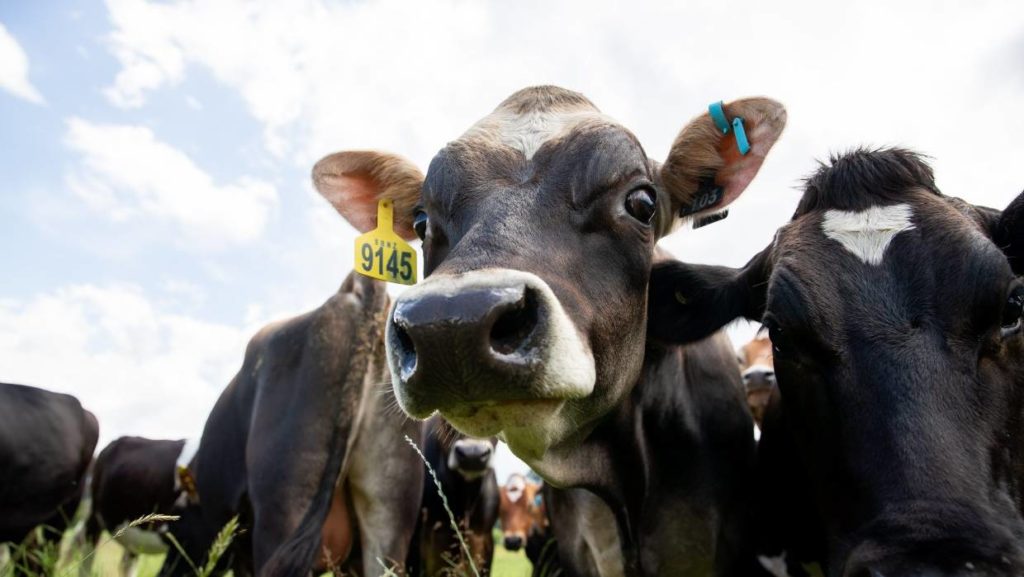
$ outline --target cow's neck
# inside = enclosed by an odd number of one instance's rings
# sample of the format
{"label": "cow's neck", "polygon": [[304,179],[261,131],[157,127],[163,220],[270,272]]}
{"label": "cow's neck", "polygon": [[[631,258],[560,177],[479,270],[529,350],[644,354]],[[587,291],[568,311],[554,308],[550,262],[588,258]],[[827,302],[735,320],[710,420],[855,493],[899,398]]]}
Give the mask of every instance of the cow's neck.
{"label": "cow's neck", "polygon": [[679,347],[666,349],[650,347],[646,352],[643,371],[631,394],[588,435],[584,441],[570,450],[545,456],[544,465],[559,469],[560,486],[585,488],[599,495],[611,508],[618,522],[627,575],[643,575],[647,569],[640,566],[639,553],[650,536],[644,534],[644,517],[656,509],[687,501],[690,497],[688,483],[657,478],[664,473],[659,469],[666,460],[698,460],[697,451],[687,451],[700,436],[700,419],[694,412],[693,390],[685,380],[685,350]]}

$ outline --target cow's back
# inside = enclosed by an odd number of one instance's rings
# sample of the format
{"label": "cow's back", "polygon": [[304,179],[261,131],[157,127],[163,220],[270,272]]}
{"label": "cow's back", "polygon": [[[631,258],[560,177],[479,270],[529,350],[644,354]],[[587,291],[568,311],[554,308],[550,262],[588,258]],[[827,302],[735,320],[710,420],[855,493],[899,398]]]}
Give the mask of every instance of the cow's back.
{"label": "cow's back", "polygon": [[64,517],[72,517],[83,490],[83,480],[98,439],[98,424],[94,416],[83,408],[75,397],[26,386],[0,383],[0,542],[21,539],[28,530],[39,524],[47,524],[62,529]]}

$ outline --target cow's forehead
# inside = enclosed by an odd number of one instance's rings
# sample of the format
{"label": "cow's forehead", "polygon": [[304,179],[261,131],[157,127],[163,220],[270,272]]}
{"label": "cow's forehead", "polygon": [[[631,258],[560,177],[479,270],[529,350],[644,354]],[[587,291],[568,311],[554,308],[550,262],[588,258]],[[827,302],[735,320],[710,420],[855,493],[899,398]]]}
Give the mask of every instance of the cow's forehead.
{"label": "cow's forehead", "polygon": [[479,151],[495,148],[507,148],[521,153],[529,161],[544,143],[564,137],[580,125],[596,123],[615,126],[621,125],[602,113],[587,99],[581,94],[555,87],[542,86],[524,89],[512,95],[498,106],[493,112],[476,123],[455,142]]}

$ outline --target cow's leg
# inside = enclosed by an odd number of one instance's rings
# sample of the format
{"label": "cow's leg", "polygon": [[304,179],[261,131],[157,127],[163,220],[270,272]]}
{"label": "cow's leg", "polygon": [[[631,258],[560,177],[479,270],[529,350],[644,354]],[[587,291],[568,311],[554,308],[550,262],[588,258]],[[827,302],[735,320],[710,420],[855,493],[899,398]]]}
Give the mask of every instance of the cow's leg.
{"label": "cow's leg", "polygon": [[90,514],[77,531],[72,541],[72,546],[78,549],[80,554],[79,573],[80,577],[91,577],[97,543],[102,531],[101,525],[97,516],[94,512],[90,512]]}
{"label": "cow's leg", "polygon": [[381,563],[389,567],[403,568],[422,500],[424,466],[415,452],[403,438],[407,436],[419,445],[421,436],[419,424],[408,419],[387,406],[389,399],[385,394],[377,393],[368,397],[372,404],[368,409],[354,449],[348,481],[358,524],[363,558],[363,576],[383,576],[386,572]]}

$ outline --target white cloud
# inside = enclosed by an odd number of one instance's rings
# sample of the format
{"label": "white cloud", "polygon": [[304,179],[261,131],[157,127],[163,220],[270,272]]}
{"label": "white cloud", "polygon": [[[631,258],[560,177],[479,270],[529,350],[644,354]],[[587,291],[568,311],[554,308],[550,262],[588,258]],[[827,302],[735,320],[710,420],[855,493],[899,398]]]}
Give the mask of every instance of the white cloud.
{"label": "white cloud", "polygon": [[[782,100],[790,108],[791,125],[753,192],[761,199],[738,205],[732,222],[742,221],[764,240],[790,213],[796,196],[787,192],[813,165],[813,159],[861,143],[909,145],[935,155],[937,172],[952,194],[985,193],[1001,203],[1024,179],[1015,138],[1024,130],[1024,118],[1008,114],[1022,98],[1018,57],[1024,4],[985,2],[961,7],[922,0],[894,5],[880,0],[827,7],[808,0],[744,6],[718,2],[639,2],[631,5],[626,18],[617,3],[583,0],[555,3],[531,0],[511,4],[444,0],[428,4],[391,0],[330,4],[316,0],[284,4],[276,2],[107,0],[114,29],[108,40],[122,68],[107,92],[115,104],[140,106],[151,92],[181,83],[191,67],[202,69],[242,97],[251,115],[263,125],[266,149],[307,169],[321,154],[343,148],[383,148],[399,151],[425,166],[433,153],[518,87],[550,82],[581,90],[607,112],[635,130],[653,157],[662,157],[678,129],[712,100],[764,93]],[[753,244],[743,244],[727,258],[732,262],[751,252]],[[722,253],[701,249],[700,254],[721,260]],[[758,204],[744,216],[740,209]]]}
{"label": "white cloud", "polygon": [[177,313],[171,307],[158,305],[138,287],[129,285],[80,285],[70,285],[23,300],[0,300],[0,358],[5,359],[0,371],[0,381],[21,383],[73,394],[99,418],[103,443],[126,433],[162,438],[198,436],[212,404],[240,366],[246,342],[254,329],[213,323]]}
{"label": "white cloud", "polygon": [[114,221],[141,219],[174,225],[188,240],[206,247],[214,247],[224,243],[242,243],[254,240],[260,236],[277,201],[277,192],[271,184],[251,177],[242,177],[231,183],[219,184],[181,151],[157,139],[150,129],[141,126],[96,124],[79,118],[67,120],[66,144],[81,155],[80,163],[66,176],[69,190],[93,209]]}
{"label": "white cloud", "polygon": [[0,87],[18,97],[36,104],[45,104],[44,98],[28,79],[29,65],[28,57],[18,42],[9,32],[4,25],[0,22]]}

